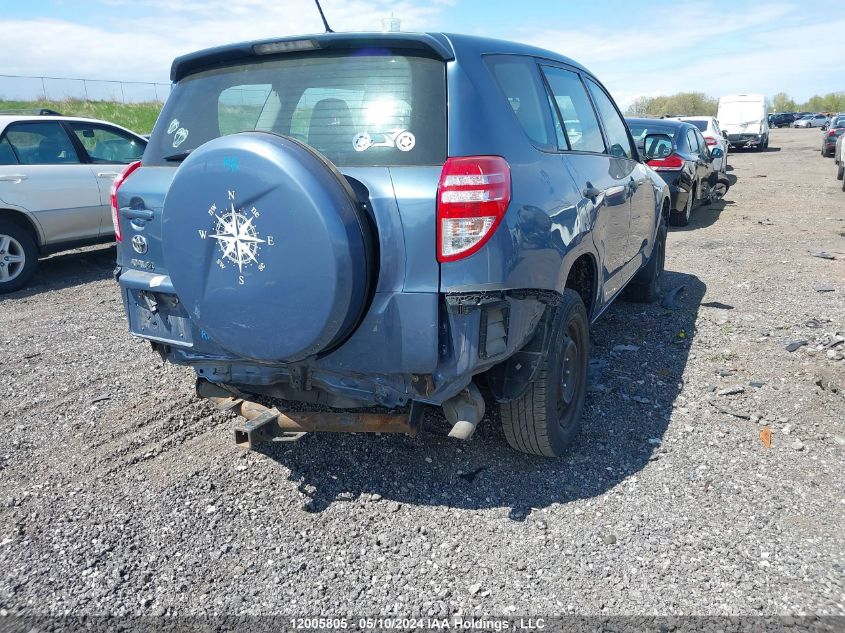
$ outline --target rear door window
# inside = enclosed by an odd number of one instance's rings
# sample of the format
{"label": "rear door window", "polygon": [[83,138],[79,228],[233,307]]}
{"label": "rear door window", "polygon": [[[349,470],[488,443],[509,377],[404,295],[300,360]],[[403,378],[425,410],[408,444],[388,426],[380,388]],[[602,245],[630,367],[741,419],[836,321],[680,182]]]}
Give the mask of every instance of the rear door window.
{"label": "rear door window", "polygon": [[544,66],[543,71],[556,106],[556,114],[560,116],[568,145],[559,149],[600,153],[605,152],[605,145],[595,112],[582,82],[577,73],[559,67]]}
{"label": "rear door window", "polygon": [[551,137],[552,131],[551,114],[547,97],[539,79],[535,62],[527,57],[498,56],[488,56],[485,60],[519,124],[534,145],[542,149],[553,149],[555,145]]}
{"label": "rear door window", "polygon": [[145,163],[166,164],[166,157],[185,153],[216,137],[246,131],[258,130],[290,136],[314,147],[337,165],[440,165],[446,158],[446,94],[445,63],[423,56],[368,50],[340,54],[292,55],[271,59],[260,58],[241,64],[200,72],[183,79],[174,88],[153,132]]}
{"label": "rear door window", "polygon": [[698,142],[696,137],[694,131],[690,129],[687,132],[687,143],[691,154],[698,154],[700,150]]}
{"label": "rear door window", "polygon": [[5,137],[14,148],[21,164],[28,165],[80,164],[80,159],[64,129],[58,122],[33,122],[31,123],[15,123],[9,126]]}
{"label": "rear door window", "polygon": [[633,159],[634,155],[633,149],[624,120],[611,99],[601,87],[591,79],[586,79],[589,89],[604,125],[608,140],[610,154],[615,157]]}

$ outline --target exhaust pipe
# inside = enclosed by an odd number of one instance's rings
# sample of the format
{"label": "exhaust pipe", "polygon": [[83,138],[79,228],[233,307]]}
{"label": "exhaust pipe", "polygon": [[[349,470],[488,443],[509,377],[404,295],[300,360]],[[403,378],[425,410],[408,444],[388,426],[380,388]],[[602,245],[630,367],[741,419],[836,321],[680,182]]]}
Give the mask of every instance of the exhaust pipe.
{"label": "exhaust pipe", "polygon": [[270,408],[247,399],[245,394],[229,390],[201,378],[196,385],[196,395],[212,402],[218,409],[233,412],[246,420],[235,428],[235,443],[248,449],[263,441],[292,441],[312,432],[348,432],[403,433],[414,437],[421,420],[423,404],[412,401],[410,414],[388,414],[345,412],[334,413],[310,411],[293,411],[283,412],[274,407]]}
{"label": "exhaust pipe", "polygon": [[443,403],[442,407],[446,418],[453,425],[448,435],[450,437],[466,440],[472,436],[485,413],[485,403],[483,397],[475,383],[471,382],[464,390]]}

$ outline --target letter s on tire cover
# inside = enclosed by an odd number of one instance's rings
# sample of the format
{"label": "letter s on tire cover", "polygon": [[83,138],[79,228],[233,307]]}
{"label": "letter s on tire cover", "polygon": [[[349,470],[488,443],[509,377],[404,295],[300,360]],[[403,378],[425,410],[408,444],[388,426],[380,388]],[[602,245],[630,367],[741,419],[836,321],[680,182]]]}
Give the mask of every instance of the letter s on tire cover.
{"label": "letter s on tire cover", "polygon": [[267,361],[296,361],[332,348],[351,334],[363,315],[375,271],[368,219],[346,180],[328,160],[313,149],[293,139],[269,133],[247,132],[216,138],[193,151],[178,168],[166,197],[162,214],[162,244],[165,263],[175,289],[193,321],[213,340],[233,354],[249,359]]}

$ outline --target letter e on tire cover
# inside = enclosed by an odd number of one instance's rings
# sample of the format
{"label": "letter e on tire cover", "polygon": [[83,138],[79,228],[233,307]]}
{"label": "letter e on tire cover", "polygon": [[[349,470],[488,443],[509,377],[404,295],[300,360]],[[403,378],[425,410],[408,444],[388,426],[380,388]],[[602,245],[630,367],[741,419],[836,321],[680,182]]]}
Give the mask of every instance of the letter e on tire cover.
{"label": "letter e on tire cover", "polygon": [[345,178],[317,151],[291,138],[263,132],[247,132],[214,139],[193,151],[178,168],[166,198],[162,214],[162,243],[165,262],[176,292],[194,322],[222,347],[244,358],[265,361],[296,361],[319,353],[341,342],[354,330],[364,311],[372,272],[365,216]]}

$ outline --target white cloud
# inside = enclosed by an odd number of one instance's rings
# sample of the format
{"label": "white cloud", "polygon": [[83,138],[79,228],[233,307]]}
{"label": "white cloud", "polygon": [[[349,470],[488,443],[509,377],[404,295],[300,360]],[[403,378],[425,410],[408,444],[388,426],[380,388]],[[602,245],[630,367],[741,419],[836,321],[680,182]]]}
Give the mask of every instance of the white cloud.
{"label": "white cloud", "polygon": [[623,109],[639,96],[652,96],[687,91],[699,91],[715,96],[737,92],[759,92],[770,95],[783,89],[802,101],[813,94],[842,90],[841,74],[836,78],[835,63],[825,61],[820,42],[836,42],[845,31],[845,20],[812,16],[820,21],[814,24],[805,24],[806,12],[793,5],[781,3],[759,6],[752,10],[728,12],[711,3],[680,4],[674,11],[660,10],[656,15],[645,15],[627,31],[613,30],[599,26],[575,30],[546,29],[542,31],[522,30],[521,35],[525,41],[569,56],[586,66],[603,81]]}
{"label": "white cloud", "polygon": [[[168,82],[171,62],[176,56],[205,48],[241,41],[322,32],[323,26],[312,0],[289,0],[285,2],[268,2],[264,0],[214,0],[173,2],[169,0],[148,0],[141,8],[149,11],[145,17],[104,21],[86,24],[47,18],[32,20],[0,19],[0,54],[6,74]],[[401,17],[403,30],[427,30],[442,10],[441,6],[419,6],[409,2],[389,2],[385,0],[327,0],[322,3],[331,27],[337,31],[380,30],[382,18],[394,15]],[[138,3],[121,0],[106,0],[108,4],[138,7]]]}
{"label": "white cloud", "polygon": [[[514,39],[567,54],[595,72],[624,108],[638,96],[701,90],[715,96],[732,92],[753,91],[770,95],[782,89],[801,101],[813,94],[843,89],[841,74],[824,46],[838,42],[845,30],[845,19],[821,15],[810,16],[799,5],[781,1],[750,7],[741,3],[730,11],[712,1],[698,0],[665,6],[644,5],[626,29],[600,22],[601,10],[596,10],[597,19],[578,27],[555,28],[555,13],[539,27],[513,16],[492,31],[481,24],[459,26],[454,29]],[[100,0],[100,5],[112,5],[99,21],[0,18],[0,55],[5,73],[168,82],[171,62],[177,55],[233,42],[323,31],[313,0],[145,0]],[[457,0],[435,0],[425,4],[404,0],[321,0],[329,22],[336,31],[380,30],[382,18],[394,15],[402,19],[403,31],[423,31],[447,27],[450,8]],[[0,95],[5,85],[0,79]]]}

